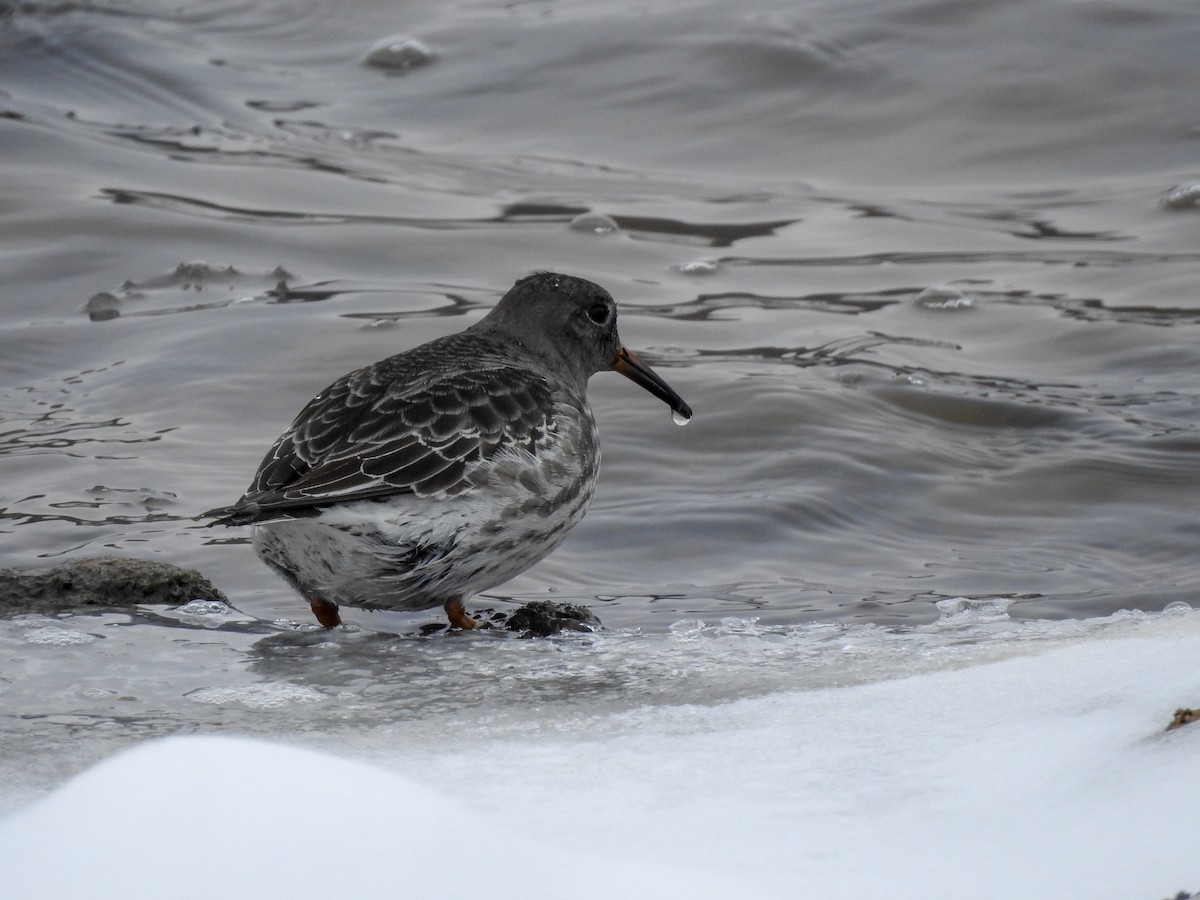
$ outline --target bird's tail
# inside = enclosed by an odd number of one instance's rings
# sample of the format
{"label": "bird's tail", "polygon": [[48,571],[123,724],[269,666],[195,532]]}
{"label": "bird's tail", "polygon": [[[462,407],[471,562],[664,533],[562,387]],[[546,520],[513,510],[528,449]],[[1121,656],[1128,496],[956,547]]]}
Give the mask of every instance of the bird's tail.
{"label": "bird's tail", "polygon": [[212,520],[207,523],[207,527],[222,526],[235,526],[249,524],[255,521],[259,516],[261,512],[258,504],[240,504],[212,509],[201,514],[198,518]]}

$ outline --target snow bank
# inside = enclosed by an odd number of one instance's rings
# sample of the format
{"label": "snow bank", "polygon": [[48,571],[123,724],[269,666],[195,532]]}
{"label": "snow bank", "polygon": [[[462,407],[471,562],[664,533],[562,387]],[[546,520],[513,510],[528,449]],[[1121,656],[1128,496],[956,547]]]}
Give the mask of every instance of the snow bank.
{"label": "snow bank", "polygon": [[12,816],[0,827],[0,870],[6,899],[119,896],[125,900],[220,897],[363,898],[423,897],[470,900],[487,897],[539,898],[629,898],[641,895],[727,898],[734,895],[763,896],[730,879],[652,865],[601,860],[568,848],[504,833],[499,852],[482,849],[482,840],[495,847],[498,826],[453,799],[394,774],[313,751],[236,738],[191,737],[156,740],[98,765],[25,813]]}

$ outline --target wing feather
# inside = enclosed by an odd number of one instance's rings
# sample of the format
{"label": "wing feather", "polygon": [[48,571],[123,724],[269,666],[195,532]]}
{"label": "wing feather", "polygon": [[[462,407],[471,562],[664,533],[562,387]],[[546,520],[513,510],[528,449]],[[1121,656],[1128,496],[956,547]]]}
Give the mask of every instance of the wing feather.
{"label": "wing feather", "polygon": [[408,493],[423,496],[460,493],[478,483],[471,473],[507,448],[536,446],[554,431],[554,395],[546,379],[532,370],[483,361],[478,369],[428,373],[414,379],[411,362],[401,366],[402,355],[353,372],[333,384],[310,402],[266,455],[248,491],[233,507],[219,511],[230,523],[246,523],[307,511],[336,502]]}

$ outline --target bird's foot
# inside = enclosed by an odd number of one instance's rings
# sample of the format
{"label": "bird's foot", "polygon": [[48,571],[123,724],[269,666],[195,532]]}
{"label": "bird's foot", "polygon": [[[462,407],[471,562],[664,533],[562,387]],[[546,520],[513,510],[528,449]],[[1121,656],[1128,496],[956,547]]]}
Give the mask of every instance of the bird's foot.
{"label": "bird's foot", "polygon": [[444,609],[451,624],[465,630],[476,629],[480,624],[468,614],[460,598],[452,598],[444,602]]}
{"label": "bird's foot", "polygon": [[331,629],[342,624],[337,604],[331,601],[320,598],[310,599],[310,606],[314,615],[321,626],[327,629]]}

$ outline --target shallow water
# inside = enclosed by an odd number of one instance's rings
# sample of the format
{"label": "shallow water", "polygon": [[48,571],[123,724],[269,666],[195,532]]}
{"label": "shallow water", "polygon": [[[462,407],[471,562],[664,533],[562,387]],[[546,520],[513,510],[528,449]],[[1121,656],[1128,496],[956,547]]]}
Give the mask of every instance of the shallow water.
{"label": "shallow water", "polygon": [[[1177,73],[1196,61],[1196,23],[1181,4],[870,3],[738,6],[714,2],[647,8],[540,3],[395,9],[358,3],[348,16],[318,6],[209,4],[189,14],[157,6],[14,5],[0,29],[8,196],[0,223],[8,258],[3,342],[4,564],[110,551],[157,555],[216,572],[242,609],[270,617],[296,605],[237,540],[196,527],[190,516],[240,494],[264,449],[305,399],[343,371],[473,321],[515,277],[540,266],[580,272],[606,284],[623,302],[625,340],[645,351],[698,410],[694,426],[677,432],[654,403],[600,377],[594,391],[607,451],[604,480],[587,523],[549,563],[498,593],[594,599],[612,624],[662,628],[678,617],[752,612],[770,621],[930,619],[937,598],[1009,596],[1025,616],[1078,616],[1161,606],[1196,592],[1196,210],[1165,208],[1161,197],[1194,174],[1196,98]],[[361,62],[376,37],[397,32],[420,37],[434,53],[427,66],[389,71]],[[612,234],[568,227],[585,211],[612,217]]]}
{"label": "shallow water", "polygon": [[[934,623],[900,627],[828,622],[773,627],[735,616],[718,621],[678,620],[662,635],[624,628],[526,641],[501,631],[441,634],[428,639],[393,635],[350,627],[331,632],[263,623],[215,602],[198,601],[176,610],[147,606],[134,612],[50,617],[29,615],[0,620],[0,711],[0,816],[120,749],[162,735],[213,733],[249,735],[310,746],[407,769],[414,757],[437,756],[446,746],[504,746],[521,755],[556,735],[584,739],[599,729],[611,739],[614,720],[626,722],[631,736],[646,722],[674,716],[698,726],[709,709],[744,699],[865,685],[1060,649],[1074,644],[1134,637],[1153,639],[1194,632],[1197,624],[1184,603],[1158,614],[1127,612],[1095,619],[1015,621],[1005,601],[974,602],[961,599],[941,602]],[[1164,683],[1169,703],[1189,702],[1194,688],[1184,680]],[[1144,700],[1148,719],[1169,721],[1170,711],[1158,697]],[[1141,694],[1113,686],[1132,705]],[[753,758],[737,763],[753,770]]]}
{"label": "shallow water", "polygon": [[[605,444],[602,480],[588,518],[548,561],[476,601],[476,607],[548,597],[590,604],[610,631],[596,642],[656,686],[674,682],[662,655],[695,620],[753,629],[925,626],[940,620],[945,600],[1003,601],[1006,618],[1076,620],[1197,601],[1200,474],[1200,335],[1197,138],[1200,19],[1182,2],[699,2],[595,4],[542,2],[512,4],[240,3],[11,4],[0,6],[0,139],[7,177],[0,213],[5,280],[0,324],[0,566],[26,566],[112,552],[159,558],[208,572],[247,619],[207,634],[236,676],[207,661],[182,697],[169,672],[183,661],[162,621],[144,619],[121,664],[164,670],[161,701],[127,715],[119,701],[35,698],[13,687],[54,668],[7,655],[5,703],[24,742],[30,721],[80,714],[97,728],[204,729],[204,695],[226,716],[249,671],[271,684],[292,656],[311,665],[315,646],[264,622],[307,619],[306,607],[254,557],[241,532],[207,530],[194,516],[239,497],[268,445],[309,397],[343,372],[475,321],[517,277],[541,267],[577,273],[606,285],[622,305],[622,336],[692,404],[696,417],[686,429],[623,380],[598,375],[590,390]],[[445,679],[498,642],[394,642],[395,671],[371,654],[363,678],[408,680],[403,697],[384,688],[365,709],[438,707]],[[628,693],[629,679],[569,671],[570,695],[686,703],[692,688]],[[521,651],[513,671],[556,684],[541,655],[588,666],[597,645],[579,637]],[[426,64],[388,69],[363,59],[387,35],[420,39],[432,53]],[[414,630],[427,617],[356,616],[368,628]],[[354,681],[354,655],[334,641],[332,670]],[[776,673],[814,666],[818,653],[781,662]],[[724,694],[777,687],[775,675]]]}

